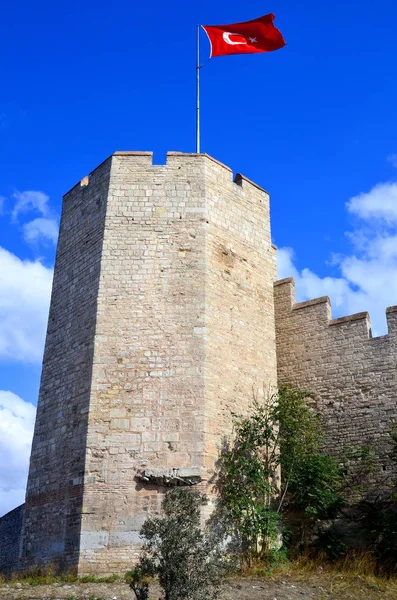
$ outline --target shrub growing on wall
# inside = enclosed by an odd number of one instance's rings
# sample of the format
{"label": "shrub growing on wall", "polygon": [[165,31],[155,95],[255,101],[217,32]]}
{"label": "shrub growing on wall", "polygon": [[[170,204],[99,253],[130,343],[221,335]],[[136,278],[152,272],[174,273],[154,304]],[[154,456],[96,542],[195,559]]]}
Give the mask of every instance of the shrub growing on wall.
{"label": "shrub growing on wall", "polygon": [[[273,554],[278,545],[281,528],[281,516],[285,517],[289,512],[299,512],[305,516],[299,520],[303,526],[336,513],[343,504],[339,491],[342,479],[342,474],[335,459],[321,452],[322,430],[320,419],[310,402],[310,393],[284,385],[278,394],[262,401],[254,398],[251,414],[245,417],[234,415],[234,436],[225,441],[219,458],[216,482],[219,498],[216,519],[220,518],[226,523],[229,536],[238,542],[244,562],[249,564],[253,557],[262,558]],[[300,537],[306,533],[302,529]]]}
{"label": "shrub growing on wall", "polygon": [[219,497],[217,510],[212,520],[222,520],[230,538],[235,541],[244,562],[250,564],[252,558],[264,556],[274,549],[280,530],[280,516],[277,511],[276,499],[279,492],[279,454],[277,444],[278,435],[275,419],[274,397],[264,403],[254,399],[251,415],[247,417],[234,416],[234,437],[225,441],[218,462],[216,485]]}
{"label": "shrub growing on wall", "polygon": [[309,519],[323,519],[335,514],[344,504],[340,494],[342,482],[342,473],[335,458],[323,453],[321,449],[323,441],[323,429],[321,419],[310,401],[311,396],[308,392],[288,386],[282,386],[279,392],[277,405],[275,410],[280,432],[279,438],[281,471],[282,475],[281,495],[281,508],[303,511]]}

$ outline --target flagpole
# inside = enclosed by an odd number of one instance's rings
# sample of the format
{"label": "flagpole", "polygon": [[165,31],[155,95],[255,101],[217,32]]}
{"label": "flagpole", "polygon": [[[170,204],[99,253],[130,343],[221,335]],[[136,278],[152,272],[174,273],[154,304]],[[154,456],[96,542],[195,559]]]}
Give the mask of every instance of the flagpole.
{"label": "flagpole", "polygon": [[200,155],[200,71],[201,67],[200,62],[200,25],[197,25],[196,41],[197,45],[196,50],[196,153]]}

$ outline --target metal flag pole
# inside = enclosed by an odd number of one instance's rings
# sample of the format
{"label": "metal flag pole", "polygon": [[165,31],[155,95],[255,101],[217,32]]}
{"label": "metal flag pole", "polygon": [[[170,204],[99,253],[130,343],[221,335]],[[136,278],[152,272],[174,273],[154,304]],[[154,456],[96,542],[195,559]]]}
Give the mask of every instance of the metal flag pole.
{"label": "metal flag pole", "polygon": [[197,33],[196,64],[196,153],[200,155],[200,70],[202,65],[200,65],[200,25],[197,25]]}

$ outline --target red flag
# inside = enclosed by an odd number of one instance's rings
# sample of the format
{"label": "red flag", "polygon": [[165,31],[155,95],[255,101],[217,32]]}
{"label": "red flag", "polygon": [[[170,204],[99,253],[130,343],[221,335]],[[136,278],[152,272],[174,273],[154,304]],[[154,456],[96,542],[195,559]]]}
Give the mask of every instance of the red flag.
{"label": "red flag", "polygon": [[209,38],[211,46],[211,52],[210,57],[225,55],[253,53],[267,52],[279,49],[285,46],[286,44],[281,33],[273,24],[275,16],[273,14],[269,14],[250,21],[226,25],[208,26],[202,26]]}

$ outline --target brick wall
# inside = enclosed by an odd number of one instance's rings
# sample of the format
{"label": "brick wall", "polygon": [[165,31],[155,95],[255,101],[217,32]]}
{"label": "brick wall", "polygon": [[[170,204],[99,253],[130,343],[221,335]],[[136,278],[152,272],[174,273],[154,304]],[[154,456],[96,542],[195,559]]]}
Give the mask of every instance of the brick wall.
{"label": "brick wall", "polygon": [[392,422],[397,422],[397,307],[387,308],[388,335],[372,338],[368,313],[360,313],[332,320],[329,298],[325,297],[296,304],[293,279],[287,279],[275,283],[276,339],[279,383],[291,383],[315,393],[317,405],[324,418],[326,433],[326,448],[332,454],[340,454],[347,446],[368,444],[374,447],[379,456],[376,472],[372,475],[364,491],[369,498],[380,495],[392,487],[393,464],[389,457],[388,431]]}

